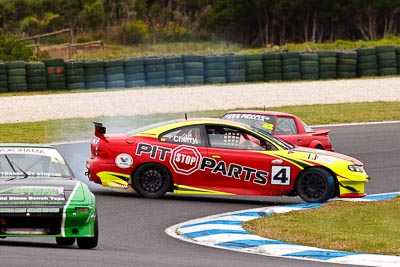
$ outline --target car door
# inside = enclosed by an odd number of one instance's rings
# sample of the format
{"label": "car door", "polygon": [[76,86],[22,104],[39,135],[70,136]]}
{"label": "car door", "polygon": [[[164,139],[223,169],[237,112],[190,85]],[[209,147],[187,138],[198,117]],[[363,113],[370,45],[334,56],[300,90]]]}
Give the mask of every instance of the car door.
{"label": "car door", "polygon": [[204,156],[207,156],[208,149],[206,143],[203,131],[203,127],[200,125],[190,125],[171,130],[160,135],[159,140],[164,151],[166,151],[164,161],[168,167],[173,177],[175,188],[180,187],[182,191],[184,187],[197,187],[205,184],[205,177],[204,172],[199,170],[199,167]]}
{"label": "car door", "polygon": [[206,184],[209,189],[219,191],[235,194],[244,194],[263,195],[270,185],[270,173],[272,164],[276,158],[266,153],[268,149],[277,149],[271,146],[270,142],[266,145],[264,140],[245,131],[231,127],[227,127],[222,125],[206,125],[207,138],[209,143],[208,156],[204,158],[200,169],[206,173]]}

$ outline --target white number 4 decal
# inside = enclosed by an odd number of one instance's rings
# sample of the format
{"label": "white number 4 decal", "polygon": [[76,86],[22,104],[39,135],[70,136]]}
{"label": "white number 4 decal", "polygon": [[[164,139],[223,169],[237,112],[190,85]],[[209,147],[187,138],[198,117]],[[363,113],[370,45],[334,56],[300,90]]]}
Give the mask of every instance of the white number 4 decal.
{"label": "white number 4 decal", "polygon": [[290,185],[291,169],[291,167],[287,166],[272,166],[271,175],[272,176],[271,183],[273,185]]}

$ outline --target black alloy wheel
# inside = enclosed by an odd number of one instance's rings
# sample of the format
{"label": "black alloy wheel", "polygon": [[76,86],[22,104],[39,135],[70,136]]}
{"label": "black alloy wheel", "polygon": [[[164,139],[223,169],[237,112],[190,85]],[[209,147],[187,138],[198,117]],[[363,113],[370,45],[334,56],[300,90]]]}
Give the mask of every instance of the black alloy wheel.
{"label": "black alloy wheel", "polygon": [[136,170],[134,174],[132,183],[133,187],[138,194],[144,197],[149,198],[159,198],[165,195],[168,191],[172,182],[170,173],[168,171],[165,167],[159,164],[153,163],[149,163],[141,166]]}
{"label": "black alloy wheel", "polygon": [[331,198],[335,195],[335,179],[331,173],[324,169],[320,168],[311,168],[304,171],[296,180],[296,191],[300,198],[306,202],[311,203],[317,203],[324,202]]}

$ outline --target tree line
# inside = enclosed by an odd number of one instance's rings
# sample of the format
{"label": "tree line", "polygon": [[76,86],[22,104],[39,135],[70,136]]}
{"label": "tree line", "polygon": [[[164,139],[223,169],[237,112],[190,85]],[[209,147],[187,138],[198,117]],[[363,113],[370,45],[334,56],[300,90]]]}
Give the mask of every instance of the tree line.
{"label": "tree line", "polygon": [[221,40],[254,46],[281,45],[300,42],[332,42],[336,40],[375,40],[400,33],[400,0],[237,0],[0,0],[0,33],[7,36],[25,37],[68,28],[72,28],[75,41],[89,41],[98,39],[125,44],[135,44],[174,41]]}

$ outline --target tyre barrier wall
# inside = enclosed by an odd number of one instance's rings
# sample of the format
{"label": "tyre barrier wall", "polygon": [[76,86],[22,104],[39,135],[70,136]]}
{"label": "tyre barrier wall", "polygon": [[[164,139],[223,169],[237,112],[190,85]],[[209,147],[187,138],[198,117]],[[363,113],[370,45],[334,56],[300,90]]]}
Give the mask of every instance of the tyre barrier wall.
{"label": "tyre barrier wall", "polygon": [[374,76],[391,76],[400,74],[400,47],[387,45],[381,46],[342,51],[323,50],[312,52],[276,52],[245,54],[199,55],[190,55],[117,59],[107,61],[103,60],[83,60],[45,59],[40,62],[11,61],[0,64],[0,92],[89,89],[127,88],[151,86],[171,86],[205,84],[215,84],[257,82],[311,80],[340,79]]}

